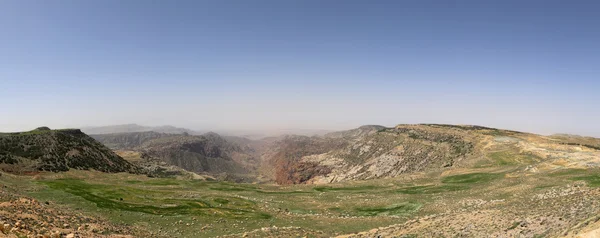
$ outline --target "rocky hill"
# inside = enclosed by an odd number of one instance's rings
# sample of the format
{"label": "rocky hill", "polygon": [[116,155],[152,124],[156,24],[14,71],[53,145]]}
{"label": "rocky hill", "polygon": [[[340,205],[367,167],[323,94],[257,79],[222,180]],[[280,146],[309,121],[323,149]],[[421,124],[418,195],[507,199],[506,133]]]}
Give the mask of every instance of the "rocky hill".
{"label": "rocky hill", "polygon": [[169,134],[156,132],[152,131],[147,131],[145,132],[133,132],[123,133],[101,134],[91,134],[90,136],[110,148],[114,150],[130,150],[140,146],[147,141],[163,137],[174,136],[173,134]]}
{"label": "rocky hill", "polygon": [[123,151],[133,151],[139,153],[141,162],[145,167],[151,170],[154,165],[167,166],[176,166],[191,172],[216,176],[221,175],[232,177],[240,176],[245,177],[249,176],[256,177],[255,172],[260,164],[258,160],[251,140],[237,137],[223,137],[215,133],[207,133],[202,135],[176,134],[169,134],[150,131],[151,132],[138,132],[92,135],[97,140],[120,153]]}
{"label": "rocky hill", "polygon": [[0,134],[0,165],[4,171],[21,172],[46,171],[66,171],[70,169],[93,169],[105,172],[140,172],[139,168],[124,160],[108,148],[77,129],[51,130],[45,126],[32,131],[16,133],[4,133]]}
{"label": "rocky hill", "polygon": [[406,173],[435,171],[450,168],[463,168],[487,166],[530,165],[531,169],[538,165],[549,166],[557,160],[568,161],[574,166],[594,166],[598,163],[597,142],[594,138],[578,137],[549,137],[513,131],[476,126],[442,125],[432,124],[419,124],[417,125],[399,125],[393,128],[387,128],[380,126],[365,126],[352,130],[330,133],[321,137],[309,137],[291,136],[279,138],[269,143],[263,153],[262,160],[273,169],[272,179],[281,184],[310,183],[328,183],[352,180],[361,180],[396,177]]}
{"label": "rocky hill", "polygon": [[331,133],[318,137],[287,136],[274,141],[263,155],[263,160],[275,168],[274,180],[281,184],[309,183],[326,183],[350,180],[361,180],[396,176],[402,173],[420,171],[430,168],[440,168],[453,166],[455,162],[461,160],[472,152],[474,147],[473,136],[468,133],[462,133],[446,128],[435,128],[423,125],[401,126],[394,128],[388,128],[370,125],[351,130]]}

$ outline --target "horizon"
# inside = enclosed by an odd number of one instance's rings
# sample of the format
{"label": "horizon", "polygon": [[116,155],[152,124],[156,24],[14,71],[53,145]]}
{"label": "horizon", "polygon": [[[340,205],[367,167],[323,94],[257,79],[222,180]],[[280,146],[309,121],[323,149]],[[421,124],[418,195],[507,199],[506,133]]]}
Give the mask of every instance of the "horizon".
{"label": "horizon", "polygon": [[595,23],[600,21],[600,3],[582,0],[576,4],[558,1],[445,2],[346,1],[342,2],[324,1],[281,2],[277,1],[180,2],[112,1],[93,2],[57,1],[53,3],[9,0],[0,2],[0,46],[0,102],[0,131],[28,131],[44,125],[53,129],[132,124],[151,126],[169,125],[203,131],[345,130],[373,124],[387,126],[425,123],[475,125],[547,135],[561,133],[600,137],[600,113],[596,105],[600,100],[600,46],[600,34]]}
{"label": "horizon", "polygon": [[[233,136],[251,138],[255,139],[268,137],[288,135],[319,136],[329,133],[351,130],[364,126],[382,126],[388,128],[393,128],[398,126],[415,125],[445,125],[468,126],[478,126],[502,130],[534,134],[543,136],[562,135],[568,135],[597,138],[595,136],[567,133],[556,133],[544,134],[526,131],[513,130],[509,128],[497,128],[484,125],[464,124],[451,124],[429,123],[403,123],[392,125],[367,124],[354,127],[334,130],[327,129],[295,128],[276,129],[238,130],[229,130],[227,129],[217,130],[190,128],[173,125],[143,125],[135,123],[128,123],[126,124],[93,126],[53,128],[47,127],[52,130],[77,129],[84,131],[89,130],[94,130],[107,127],[132,126],[147,127],[145,131],[152,131],[155,129],[162,127],[171,127],[175,129],[182,129],[197,133],[192,135],[201,135],[209,133],[216,133],[223,136]],[[0,131],[0,133],[15,133],[31,131],[45,126],[38,126],[38,127],[30,129],[15,131]],[[116,132],[116,134],[125,133],[130,133],[128,132]],[[98,135],[95,133],[86,133],[92,135]],[[98,133],[101,134],[114,134],[112,133]]]}

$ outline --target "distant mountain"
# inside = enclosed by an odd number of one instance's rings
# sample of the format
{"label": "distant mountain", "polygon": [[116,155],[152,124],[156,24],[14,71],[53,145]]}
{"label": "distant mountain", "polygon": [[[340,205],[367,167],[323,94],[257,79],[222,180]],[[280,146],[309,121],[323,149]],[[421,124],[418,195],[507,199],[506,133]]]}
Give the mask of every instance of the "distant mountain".
{"label": "distant mountain", "polygon": [[133,151],[141,153],[141,159],[147,162],[152,161],[158,161],[162,164],[167,165],[177,166],[188,171],[205,174],[216,175],[223,173],[233,176],[244,176],[252,174],[256,171],[260,163],[253,147],[249,145],[252,141],[241,137],[222,137],[215,133],[210,132],[202,135],[178,134],[170,134],[150,131],[148,132],[137,132],[91,135],[98,141],[115,150],[120,150]]}
{"label": "distant mountain", "polygon": [[146,131],[142,132],[130,132],[122,133],[100,134],[91,134],[90,136],[110,148],[116,150],[131,150],[135,148],[140,146],[147,141],[159,138],[164,137],[174,136],[175,134],[162,133],[151,131]]}
{"label": "distant mountain", "polygon": [[98,134],[112,134],[117,133],[140,132],[146,132],[151,131],[160,133],[175,134],[181,134],[185,133],[192,134],[200,134],[200,133],[192,130],[170,126],[169,125],[152,127],[148,126],[143,126],[135,124],[125,124],[123,125],[117,125],[94,127],[85,127],[81,129],[84,132],[91,135]]}
{"label": "distant mountain", "polygon": [[108,148],[82,132],[78,129],[51,130],[45,126],[32,131],[15,133],[0,133],[0,168],[9,171],[18,172],[51,171],[66,171],[70,169],[93,169],[105,172],[131,172],[136,173],[140,172],[139,168],[126,161]]}
{"label": "distant mountain", "polygon": [[450,168],[478,168],[512,166],[527,166],[554,167],[566,161],[568,166],[600,166],[600,139],[567,135],[545,136],[479,126],[461,125],[417,124],[392,127],[368,125],[353,129],[312,136],[296,135],[287,135],[257,139],[229,136],[221,136],[215,133],[208,133],[201,135],[159,133],[154,131],[98,135],[92,136],[112,149],[137,151],[151,160],[182,168],[189,171],[214,175],[220,174],[241,175],[256,181],[274,181],[281,184],[318,183],[329,183],[353,180],[363,180],[395,177],[410,173],[443,170]]}
{"label": "distant mountain", "polygon": [[218,133],[222,135],[231,136],[235,136],[242,137],[254,140],[259,140],[270,137],[277,137],[287,135],[313,136],[321,136],[334,131],[330,130],[308,129],[281,129],[279,130],[219,130]]}

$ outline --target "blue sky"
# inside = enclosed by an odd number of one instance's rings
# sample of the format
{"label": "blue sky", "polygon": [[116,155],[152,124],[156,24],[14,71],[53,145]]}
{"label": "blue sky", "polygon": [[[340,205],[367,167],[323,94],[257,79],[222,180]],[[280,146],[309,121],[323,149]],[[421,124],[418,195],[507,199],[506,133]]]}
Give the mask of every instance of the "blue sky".
{"label": "blue sky", "polygon": [[68,0],[46,1],[20,1],[4,0],[0,5],[0,131],[25,130],[45,125],[55,128],[134,123],[149,125],[167,124],[205,130],[345,129],[367,124],[434,123],[475,124],[547,134],[561,132],[600,136],[600,93],[600,27],[600,2],[596,1],[234,1],[82,1]]}

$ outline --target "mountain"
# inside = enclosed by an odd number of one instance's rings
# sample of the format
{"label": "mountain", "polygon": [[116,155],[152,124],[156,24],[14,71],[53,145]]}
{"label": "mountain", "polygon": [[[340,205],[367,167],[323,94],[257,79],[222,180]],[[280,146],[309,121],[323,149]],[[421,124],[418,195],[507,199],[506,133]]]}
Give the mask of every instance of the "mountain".
{"label": "mountain", "polygon": [[273,171],[271,178],[281,184],[312,183],[329,183],[354,180],[365,180],[383,178],[391,178],[410,173],[419,172],[441,171],[447,168],[470,168],[477,167],[527,165],[533,170],[561,167],[572,168],[595,166],[600,166],[600,140],[586,137],[562,136],[547,137],[533,134],[476,126],[458,125],[419,124],[417,125],[401,125],[391,128],[379,126],[365,126],[351,130],[331,133],[318,137],[289,136],[277,139],[266,147],[262,160],[271,167]]}
{"label": "mountain", "polygon": [[85,170],[92,169],[104,172],[127,172],[140,173],[139,169],[116,154],[108,148],[85,134],[80,129],[73,129],[51,130],[46,127],[41,127],[32,131],[16,133],[4,133],[0,134],[0,166],[6,171],[24,172],[45,171],[66,171],[70,169],[81,169]]}
{"label": "mountain", "polygon": [[[142,168],[144,175],[120,173],[116,174],[77,170],[66,173],[36,172],[41,169],[59,171],[71,168],[88,169],[92,167],[101,169],[125,167],[117,162],[103,159],[113,153],[78,130],[53,130],[42,128],[29,132],[1,134],[2,168],[14,172],[9,174],[0,172],[0,201],[8,211],[2,214],[1,233],[21,237],[39,232],[56,237],[55,228],[62,227],[58,232],[71,232],[67,237],[123,234],[139,237],[327,237],[480,237],[594,237],[600,234],[600,149],[596,148],[599,139],[569,135],[543,136],[529,133],[468,125],[402,124],[394,127],[372,125],[315,136],[287,135],[254,140],[211,133],[199,135],[140,132],[94,135],[96,139],[112,147],[119,156]],[[111,220],[113,224],[82,218],[81,214],[91,214]],[[48,209],[62,210],[71,207],[75,213],[57,213]],[[29,218],[23,219],[22,210]],[[257,183],[232,183],[228,181]]]}
{"label": "mountain", "polygon": [[122,125],[117,125],[94,127],[85,127],[80,130],[88,134],[112,134],[117,133],[140,132],[147,132],[151,131],[160,133],[175,134],[181,134],[185,133],[192,134],[198,134],[198,132],[192,130],[170,126],[169,125],[152,127],[147,126],[143,126],[135,124],[126,124]]}
{"label": "mountain", "polygon": [[320,136],[286,135],[255,140],[231,136],[221,136],[215,133],[207,133],[202,135],[172,134],[153,132],[139,132],[96,135],[91,136],[113,149],[137,151],[147,158],[194,172],[215,175],[219,174],[242,175],[254,181],[274,181],[280,184],[323,183],[398,177],[404,174],[419,172],[440,171],[450,168],[467,168],[491,166],[530,165],[532,170],[554,166],[560,158],[567,167],[586,166],[595,166],[600,164],[600,140],[595,138],[561,135],[545,136],[478,126],[462,125],[418,124],[414,125],[399,125],[391,128],[375,125],[368,125],[349,130],[328,133]]}
{"label": "mountain", "polygon": [[204,174],[217,175],[224,173],[230,176],[246,176],[255,172],[260,163],[257,159],[252,146],[248,145],[252,140],[238,137],[223,137],[215,133],[210,132],[202,135],[176,134],[161,133],[150,131],[148,132],[138,132],[107,134],[92,135],[92,137],[112,149],[120,151],[132,151],[140,153],[140,158],[146,164],[152,161],[157,162],[162,165],[175,166],[179,167],[188,171]]}
{"label": "mountain", "polygon": [[162,133],[151,131],[146,131],[142,132],[132,132],[122,133],[100,134],[91,134],[90,136],[102,143],[108,147],[114,150],[130,150],[140,146],[147,141],[163,137],[174,136],[174,134],[170,134]]}

